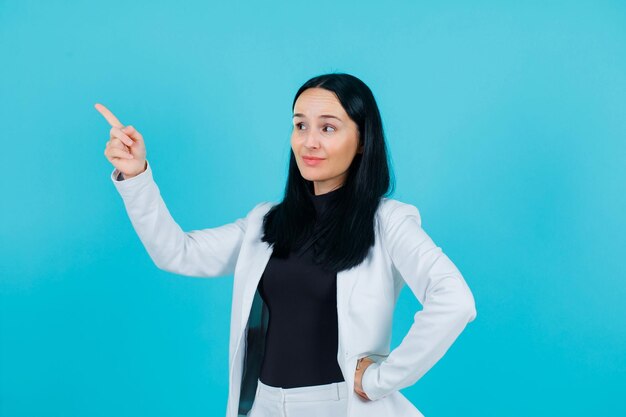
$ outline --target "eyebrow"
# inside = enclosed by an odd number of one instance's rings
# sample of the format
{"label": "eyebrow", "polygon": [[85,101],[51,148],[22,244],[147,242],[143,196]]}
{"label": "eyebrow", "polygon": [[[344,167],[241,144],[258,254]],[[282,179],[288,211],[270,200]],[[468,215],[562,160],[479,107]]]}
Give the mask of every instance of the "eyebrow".
{"label": "eyebrow", "polygon": [[[339,117],[333,115],[327,114],[323,115],[320,115],[319,118],[332,118],[342,121]],[[307,117],[303,114],[301,113],[297,113],[293,115],[293,118],[297,117],[301,117],[305,118]]]}

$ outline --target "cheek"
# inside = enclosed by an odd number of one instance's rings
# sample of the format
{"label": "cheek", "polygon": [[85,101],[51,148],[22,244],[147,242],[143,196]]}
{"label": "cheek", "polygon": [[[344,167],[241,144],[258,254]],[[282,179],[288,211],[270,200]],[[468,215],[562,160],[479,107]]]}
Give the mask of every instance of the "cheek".
{"label": "cheek", "polygon": [[353,158],[355,153],[355,147],[351,141],[345,140],[347,141],[342,142],[340,146],[339,146],[334,150],[334,154],[337,160],[340,160],[342,164],[349,164]]}

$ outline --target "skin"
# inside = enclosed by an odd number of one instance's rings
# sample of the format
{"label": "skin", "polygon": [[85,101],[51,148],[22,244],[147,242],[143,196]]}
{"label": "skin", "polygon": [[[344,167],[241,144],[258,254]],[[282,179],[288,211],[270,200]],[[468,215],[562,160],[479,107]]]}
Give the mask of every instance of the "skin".
{"label": "skin", "polygon": [[110,137],[106,144],[104,154],[114,167],[120,171],[125,179],[131,178],[145,171],[147,167],[145,143],[141,134],[132,126],[124,126],[115,115],[102,104],[96,103],[94,107],[107,121],[111,126],[110,133]]}
{"label": "skin", "polygon": [[363,390],[362,385],[362,378],[363,374],[369,365],[370,365],[375,361],[373,361],[367,357],[363,357],[365,358],[360,358],[357,362],[354,381],[354,391],[362,398],[366,400],[370,400]]}
{"label": "skin", "polygon": [[[349,117],[334,94],[330,91],[319,88],[312,88],[304,91],[299,97],[294,107],[294,114],[301,114],[293,118],[294,127],[291,138],[291,145],[302,176],[309,181],[313,181],[316,195],[326,193],[343,185],[347,176],[348,169],[355,155],[363,152],[363,147],[359,145],[359,134],[357,125]],[[122,173],[126,180],[146,171],[146,149],[143,137],[132,125],[124,126],[114,114],[102,104],[96,103],[94,107],[111,126],[109,139],[106,143],[104,154],[114,167]],[[363,391],[361,383],[363,373],[373,361],[365,356],[359,359],[355,370],[354,391],[363,399],[370,400]],[[302,155],[307,155],[325,158],[318,166],[307,166],[302,159]],[[331,115],[337,118],[321,117],[325,115]]]}
{"label": "skin", "polygon": [[[322,88],[310,88],[301,93],[296,102],[294,107],[293,128],[291,138],[291,145],[298,167],[303,178],[313,182],[316,195],[323,194],[340,187],[344,184],[351,163],[356,154],[363,152],[363,146],[359,146],[359,137],[358,126],[348,115],[334,93]],[[301,157],[306,156],[322,157],[325,159],[315,166],[308,166]]]}

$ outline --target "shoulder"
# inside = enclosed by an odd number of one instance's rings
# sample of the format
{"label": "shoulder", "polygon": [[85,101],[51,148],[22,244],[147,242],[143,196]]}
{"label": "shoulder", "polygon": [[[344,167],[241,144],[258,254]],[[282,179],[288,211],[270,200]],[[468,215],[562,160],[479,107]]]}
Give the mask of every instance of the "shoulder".
{"label": "shoulder", "polygon": [[421,224],[421,216],[419,210],[415,205],[390,198],[382,197],[377,213],[382,223],[385,228],[403,220],[406,216],[413,216],[417,218],[418,224]]}
{"label": "shoulder", "polygon": [[265,215],[274,205],[278,204],[277,202],[265,201],[264,201],[255,205],[249,212],[247,216],[250,217],[252,216],[257,217],[261,217]]}

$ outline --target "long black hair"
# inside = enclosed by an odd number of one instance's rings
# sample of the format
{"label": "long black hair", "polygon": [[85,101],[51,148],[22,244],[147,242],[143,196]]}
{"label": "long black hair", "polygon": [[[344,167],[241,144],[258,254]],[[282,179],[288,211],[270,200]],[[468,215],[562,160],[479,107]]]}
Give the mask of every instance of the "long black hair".
{"label": "long black hair", "polygon": [[272,207],[264,217],[262,241],[273,244],[273,256],[284,257],[302,246],[310,238],[314,240],[314,260],[326,270],[336,272],[354,267],[362,262],[375,242],[374,217],[382,197],[389,196],[394,188],[381,116],[372,91],[365,83],[353,75],[342,73],[328,73],[311,78],[300,87],[293,100],[292,111],[298,98],[308,88],[322,88],[334,93],[348,115],[358,125],[359,145],[363,145],[363,152],[356,154],[348,170],[348,174],[339,199],[325,211],[328,215],[318,218],[310,196],[314,192],[313,182],[302,178],[293,151],[290,154],[289,171],[283,201]]}

